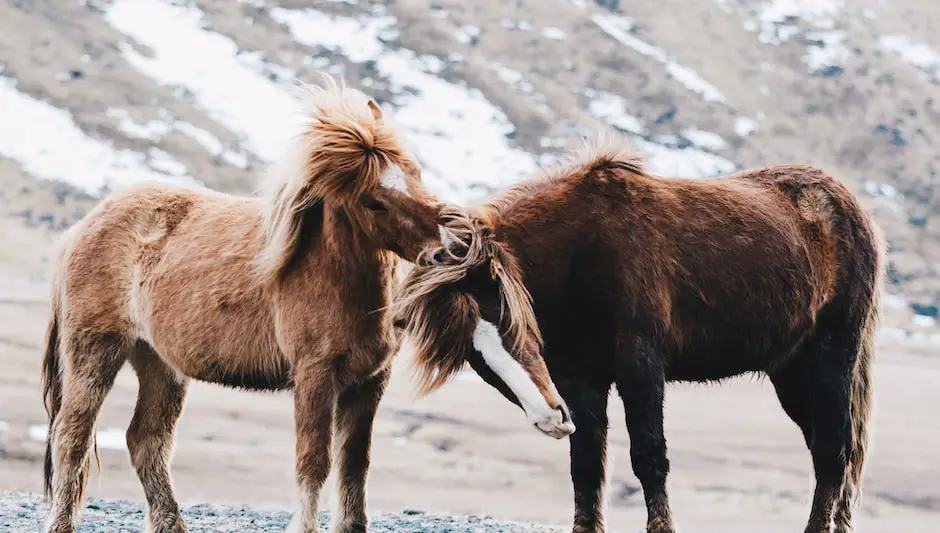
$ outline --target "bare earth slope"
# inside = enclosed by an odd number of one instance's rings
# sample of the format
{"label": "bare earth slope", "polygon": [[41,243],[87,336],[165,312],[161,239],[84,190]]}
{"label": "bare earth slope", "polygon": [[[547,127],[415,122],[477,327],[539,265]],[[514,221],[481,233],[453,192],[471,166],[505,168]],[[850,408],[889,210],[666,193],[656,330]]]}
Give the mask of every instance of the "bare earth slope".
{"label": "bare earth slope", "polygon": [[[106,188],[142,179],[195,180],[226,192],[249,193],[292,123],[287,119],[292,80],[315,81],[315,71],[328,70],[381,99],[419,155],[429,184],[447,199],[469,203],[534,172],[582,133],[612,126],[629,133],[655,171],[667,176],[704,176],[775,163],[816,163],[841,179],[872,209],[890,240],[890,280],[877,372],[878,416],[862,531],[929,531],[940,515],[940,440],[934,411],[940,400],[940,334],[935,319],[940,298],[940,207],[937,151],[932,142],[940,133],[940,6],[914,0],[762,0],[666,0],[630,3],[617,12],[588,1],[343,1],[238,0],[128,0],[48,1],[0,0],[0,489],[39,491],[44,417],[38,391],[40,344],[47,317],[48,264],[53,238],[91,208]],[[431,397],[415,400],[404,360],[399,363],[377,425],[370,503],[375,512],[409,507],[565,525],[572,513],[566,442],[546,439],[525,426],[521,413],[475,379],[459,380]],[[680,527],[726,532],[791,531],[804,519],[812,469],[798,430],[782,413],[767,383],[735,379],[720,387],[670,387],[667,411],[674,504]],[[293,439],[291,401],[288,395],[258,395],[196,385],[180,427],[173,476],[183,501],[293,506]],[[141,499],[139,484],[128,465],[121,435],[131,415],[136,383],[129,372],[122,375],[101,416],[103,477],[89,489],[93,496]],[[618,402],[612,402],[610,521],[615,531],[633,531],[644,522],[642,498],[629,466],[629,445]]]}

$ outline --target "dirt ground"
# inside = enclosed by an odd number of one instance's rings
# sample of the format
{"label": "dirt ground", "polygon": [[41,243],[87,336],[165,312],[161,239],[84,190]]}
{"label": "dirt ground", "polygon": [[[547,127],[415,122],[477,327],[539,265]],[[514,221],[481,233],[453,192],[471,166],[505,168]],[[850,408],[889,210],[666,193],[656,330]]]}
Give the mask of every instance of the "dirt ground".
{"label": "dirt ground", "polygon": [[[479,381],[464,378],[425,398],[415,399],[404,352],[380,411],[375,433],[373,466],[369,486],[369,509],[376,511],[416,508],[442,513],[490,515],[502,519],[567,525],[572,513],[567,441],[550,439],[529,428],[521,412]],[[670,386],[667,395],[666,425],[672,463],[671,490],[677,523],[688,531],[781,532],[798,530],[806,516],[811,485],[811,464],[799,432],[777,404],[768,382],[741,378],[718,386]],[[196,383],[180,424],[172,472],[180,501],[288,507],[294,506],[292,405],[290,396],[240,392]],[[889,345],[882,346],[876,367],[877,407],[873,448],[860,527],[860,532],[930,531],[940,518],[940,439],[935,409],[940,403],[940,360],[933,351]],[[53,232],[7,220],[0,227],[0,387],[0,453],[0,490],[41,491],[42,442],[29,438],[29,427],[46,422],[39,393],[41,341],[47,318],[45,262]],[[646,519],[640,490],[629,466],[629,445],[619,401],[611,401],[611,472],[608,515],[612,531],[638,531]],[[92,479],[89,495],[142,499],[143,494],[124,450],[103,449],[101,482]],[[125,369],[104,407],[98,429],[125,428],[132,414],[136,383],[134,374]]]}

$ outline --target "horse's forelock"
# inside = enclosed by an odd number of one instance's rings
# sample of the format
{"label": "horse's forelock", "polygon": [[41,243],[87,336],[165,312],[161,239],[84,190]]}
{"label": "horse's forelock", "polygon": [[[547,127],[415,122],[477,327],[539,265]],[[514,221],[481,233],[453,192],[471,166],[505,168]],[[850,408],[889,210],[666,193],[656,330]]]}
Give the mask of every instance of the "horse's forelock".
{"label": "horse's forelock", "polygon": [[542,340],[529,293],[524,284],[523,273],[511,249],[497,240],[489,223],[455,206],[442,209],[441,217],[445,222],[445,229],[457,238],[452,244],[428,249],[421,254],[416,265],[409,273],[394,306],[396,315],[404,321],[416,344],[416,359],[421,391],[428,392],[439,387],[463,365],[472,348],[472,332],[479,317],[478,303],[468,294],[451,289],[453,284],[465,278],[472,269],[488,265],[490,274],[498,286],[501,311],[509,311],[502,315],[513,350],[519,352],[530,338],[541,346]]}

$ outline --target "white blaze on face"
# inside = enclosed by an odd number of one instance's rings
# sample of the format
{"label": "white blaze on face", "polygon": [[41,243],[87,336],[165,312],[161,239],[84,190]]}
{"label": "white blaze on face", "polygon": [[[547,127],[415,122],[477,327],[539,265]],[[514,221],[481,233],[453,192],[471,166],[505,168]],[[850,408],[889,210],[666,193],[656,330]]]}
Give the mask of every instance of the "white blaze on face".
{"label": "white blaze on face", "polygon": [[442,245],[446,248],[450,246],[454,241],[449,231],[442,225],[438,225],[439,234]]}
{"label": "white blaze on face", "polygon": [[392,167],[380,178],[380,184],[384,187],[390,189],[394,189],[399,191],[410,197],[409,193],[406,186],[403,171],[397,167]]}
{"label": "white blaze on face", "polygon": [[480,352],[486,364],[513,392],[521,404],[529,420],[545,433],[554,434],[564,430],[571,423],[565,421],[560,411],[550,406],[528,373],[505,349],[497,327],[490,322],[480,319],[474,331],[473,340],[474,348]]}

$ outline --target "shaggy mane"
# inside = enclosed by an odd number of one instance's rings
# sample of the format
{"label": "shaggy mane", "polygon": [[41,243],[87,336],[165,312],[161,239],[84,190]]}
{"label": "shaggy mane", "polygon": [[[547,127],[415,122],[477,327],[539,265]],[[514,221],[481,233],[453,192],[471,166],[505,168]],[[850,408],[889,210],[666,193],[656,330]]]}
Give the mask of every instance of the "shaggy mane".
{"label": "shaggy mane", "polygon": [[[500,317],[506,322],[513,350],[520,351],[530,334],[541,345],[542,339],[533,308],[531,297],[523,282],[523,274],[511,250],[494,238],[492,230],[483,220],[458,207],[446,207],[441,210],[444,231],[448,232],[453,241],[451,245],[427,249],[419,257],[415,266],[408,274],[395,304],[397,317],[403,321],[407,330],[414,340],[416,349],[415,368],[419,378],[419,393],[426,394],[440,387],[463,366],[473,347],[462,343],[468,343],[479,317],[479,310],[472,298],[448,290],[448,286],[466,277],[471,269],[488,264],[490,274],[499,284],[504,313]],[[463,313],[451,312],[457,306]],[[442,317],[453,322],[442,323]],[[439,313],[436,309],[447,310]]]}
{"label": "shaggy mane", "polygon": [[539,175],[507,188],[504,192],[496,195],[478,208],[480,215],[489,218],[492,226],[501,213],[508,209],[519,201],[530,197],[537,192],[561,183],[567,183],[573,186],[580,182],[596,177],[606,170],[620,170],[636,175],[648,176],[645,158],[641,152],[631,146],[628,139],[622,134],[608,130],[604,130],[589,138],[582,138],[580,146],[569,150],[555,163],[545,167]]}
{"label": "shaggy mane", "polygon": [[404,147],[395,129],[385,122],[382,111],[374,100],[325,74],[323,86],[299,85],[304,109],[304,124],[302,130],[289,141],[283,156],[272,165],[259,189],[263,204],[262,222],[266,244],[254,263],[265,281],[276,280],[290,262],[298,247],[305,212],[324,203],[333,202],[353,206],[362,195],[381,186],[381,177],[395,164],[403,170],[407,190],[415,199],[430,203],[432,198],[421,183],[420,169],[416,161]]}

